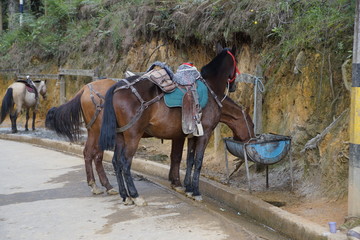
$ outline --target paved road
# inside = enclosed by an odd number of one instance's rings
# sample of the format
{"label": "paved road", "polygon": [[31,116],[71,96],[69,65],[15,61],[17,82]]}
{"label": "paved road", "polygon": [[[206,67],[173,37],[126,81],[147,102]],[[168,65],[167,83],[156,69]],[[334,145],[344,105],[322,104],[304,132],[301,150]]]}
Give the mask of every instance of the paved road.
{"label": "paved road", "polygon": [[[31,240],[52,239],[50,240],[90,239],[163,240],[176,239],[208,240],[239,239],[244,240],[251,239],[286,239],[274,232],[253,222],[239,214],[234,213],[208,200],[201,204],[195,203],[179,194],[146,180],[137,177],[135,183],[140,193],[147,201],[149,205],[145,207],[127,206],[121,204],[119,196],[109,196],[105,194],[97,196],[92,196],[85,180],[83,161],[81,157],[41,148],[29,144],[0,140],[0,239]],[[116,181],[114,175],[109,175],[111,181],[115,186]]]}

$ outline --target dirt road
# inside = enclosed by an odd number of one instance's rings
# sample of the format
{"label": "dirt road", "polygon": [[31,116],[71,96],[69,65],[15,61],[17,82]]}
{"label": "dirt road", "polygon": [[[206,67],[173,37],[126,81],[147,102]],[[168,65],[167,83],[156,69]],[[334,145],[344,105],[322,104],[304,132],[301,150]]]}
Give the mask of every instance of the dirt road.
{"label": "dirt road", "polygon": [[[82,158],[18,142],[0,140],[0,235],[2,239],[91,239],[157,239],[204,239],[208,240],[227,239],[286,239],[274,232],[240,215],[233,214],[209,201],[199,205],[177,193],[172,192],[142,178],[136,177],[136,185],[140,193],[147,201],[149,205],[145,207],[125,206],[121,203],[119,196],[109,196],[105,194],[97,196],[93,196],[85,180],[83,162]],[[115,177],[109,174],[110,180],[115,186]]]}

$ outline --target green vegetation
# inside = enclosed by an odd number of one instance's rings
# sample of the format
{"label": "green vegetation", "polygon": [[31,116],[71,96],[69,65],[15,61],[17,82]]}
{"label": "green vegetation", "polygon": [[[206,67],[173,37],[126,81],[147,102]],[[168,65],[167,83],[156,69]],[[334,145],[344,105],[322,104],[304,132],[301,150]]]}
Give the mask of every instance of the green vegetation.
{"label": "green vegetation", "polygon": [[348,52],[352,47],[354,14],[355,12],[353,1],[348,1],[341,0],[337,1],[293,1],[293,4],[284,4],[284,2],[279,3],[280,8],[279,16],[283,11],[292,12],[292,17],[287,19],[288,22],[283,22],[272,28],[271,33],[267,37],[272,37],[279,38],[281,52],[283,57],[285,57],[290,53],[297,49],[313,49],[321,51],[324,47],[332,49],[341,54],[348,54]]}
{"label": "green vegetation", "polygon": [[354,1],[348,0],[333,0],[329,1],[319,0],[258,0],[254,1],[246,0],[239,1],[213,0],[204,1],[200,0],[165,1],[137,0],[116,1],[108,0],[43,0],[46,4],[46,13],[36,18],[34,14],[29,13],[25,15],[24,23],[13,30],[7,30],[0,37],[0,55],[5,56],[14,47],[20,49],[32,49],[43,58],[65,56],[71,52],[81,50],[81,42],[109,38],[113,48],[117,51],[126,50],[130,43],[126,43],[126,38],[128,34],[135,38],[146,40],[155,37],[172,41],[179,45],[187,45],[193,43],[199,43],[209,46],[218,41],[228,45],[246,41],[252,43],[254,47],[260,49],[267,43],[275,47],[274,51],[278,52],[277,56],[284,60],[298,49],[311,49],[320,50],[325,47],[333,49],[338,54],[348,56],[352,46],[352,36],[354,16]]}

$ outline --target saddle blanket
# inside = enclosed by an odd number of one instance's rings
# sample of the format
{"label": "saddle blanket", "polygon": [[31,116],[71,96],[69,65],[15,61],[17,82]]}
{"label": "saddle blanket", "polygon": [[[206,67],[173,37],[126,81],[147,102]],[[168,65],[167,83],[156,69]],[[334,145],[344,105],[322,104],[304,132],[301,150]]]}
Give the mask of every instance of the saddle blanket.
{"label": "saddle blanket", "polygon": [[[166,93],[164,97],[165,104],[169,107],[182,107],[182,100],[185,93],[184,90],[182,90],[178,88],[176,88],[173,92],[169,93]],[[197,90],[199,97],[199,103],[202,109],[205,107],[208,101],[208,92],[207,88],[204,83],[199,80],[196,81],[197,86]]]}
{"label": "saddle blanket", "polygon": [[31,93],[35,93],[36,91],[31,87],[27,85],[26,86],[26,90]]}

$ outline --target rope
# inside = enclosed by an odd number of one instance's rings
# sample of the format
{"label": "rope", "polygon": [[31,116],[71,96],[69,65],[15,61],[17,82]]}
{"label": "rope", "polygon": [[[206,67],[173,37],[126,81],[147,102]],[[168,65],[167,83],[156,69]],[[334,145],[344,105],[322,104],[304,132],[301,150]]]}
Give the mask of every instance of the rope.
{"label": "rope", "polygon": [[[265,90],[265,87],[262,81],[263,77],[260,77],[253,75],[245,73],[241,73],[241,75],[246,76],[252,79],[255,79],[253,80],[255,85],[254,87],[256,87],[262,94]],[[237,82],[240,82],[238,79]]]}

